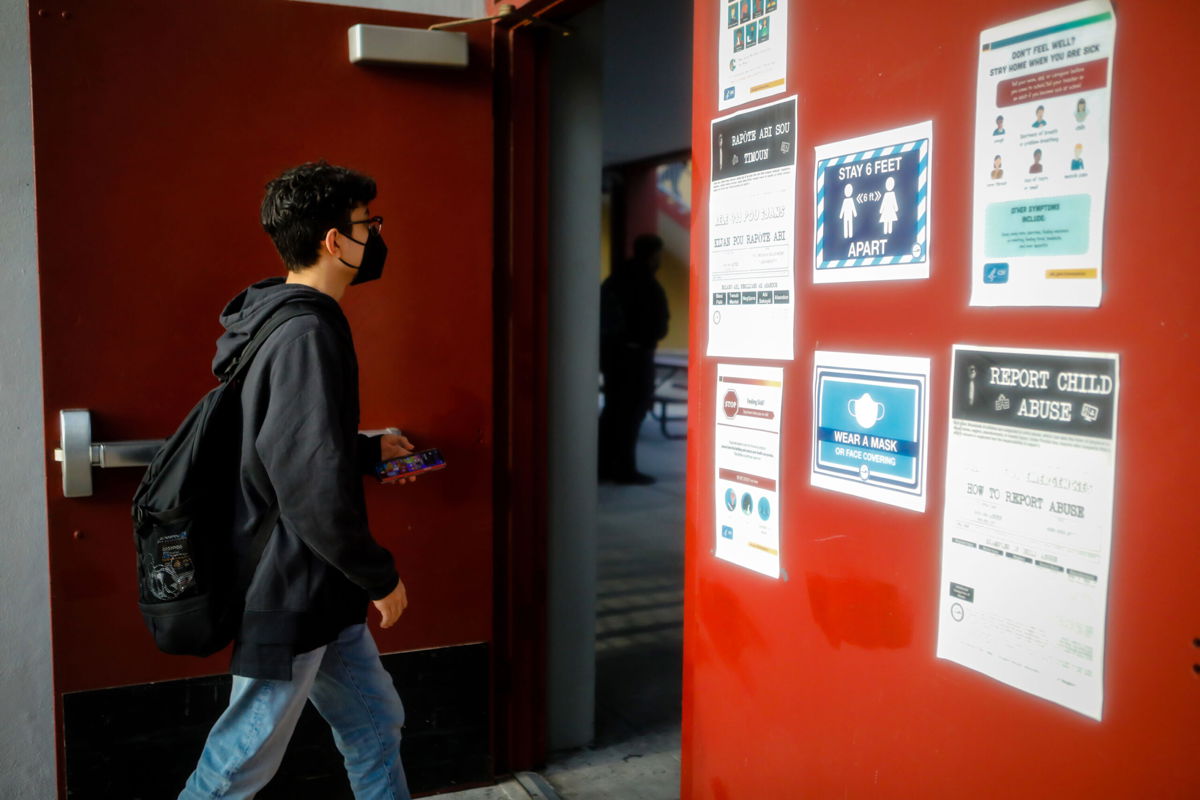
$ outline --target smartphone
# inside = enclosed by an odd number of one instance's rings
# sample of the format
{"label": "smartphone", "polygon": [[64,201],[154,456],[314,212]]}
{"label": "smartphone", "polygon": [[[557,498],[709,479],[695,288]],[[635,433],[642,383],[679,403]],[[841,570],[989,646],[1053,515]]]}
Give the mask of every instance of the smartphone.
{"label": "smartphone", "polygon": [[392,483],[404,478],[444,468],[446,464],[439,450],[431,448],[398,458],[382,462],[376,466],[375,470],[377,477],[381,483]]}

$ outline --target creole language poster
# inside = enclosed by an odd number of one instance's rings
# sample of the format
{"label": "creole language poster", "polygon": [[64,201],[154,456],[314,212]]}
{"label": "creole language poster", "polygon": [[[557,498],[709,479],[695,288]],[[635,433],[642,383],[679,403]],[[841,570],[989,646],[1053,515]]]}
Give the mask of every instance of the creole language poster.
{"label": "creole language poster", "polygon": [[792,97],[712,121],[712,173],[709,202],[709,315],[707,355],[767,359],[789,359],[793,358],[796,123],[796,98]]}
{"label": "creole language poster", "polygon": [[974,163],[974,221],[971,304],[983,306],[1099,306],[1102,292],[1103,234],[1109,157],[1109,128],[1115,18],[1108,0],[1089,0],[982,32],[979,62]]}
{"label": "creole language poster", "polygon": [[717,364],[717,411],[715,415],[715,556],[774,578],[780,577],[780,512],[779,471],[783,368],[727,364]]}
{"label": "creole language poster", "polygon": [[751,101],[782,93],[786,90],[788,31],[788,0],[717,0],[719,38],[718,51],[718,111],[739,106]]}
{"label": "creole language poster", "polygon": [[922,512],[926,506],[929,359],[817,351],[814,360],[814,431],[811,476],[812,485]]}
{"label": "creole language poster", "polygon": [[947,457],[937,655],[1098,720],[1102,713],[1106,607],[1111,546],[1119,377],[1116,354],[1039,350],[1011,350],[955,345],[952,358],[951,417]]}
{"label": "creole language poster", "polygon": [[816,147],[815,186],[814,283],[927,278],[930,270],[930,194],[932,155],[932,125],[931,121]]}

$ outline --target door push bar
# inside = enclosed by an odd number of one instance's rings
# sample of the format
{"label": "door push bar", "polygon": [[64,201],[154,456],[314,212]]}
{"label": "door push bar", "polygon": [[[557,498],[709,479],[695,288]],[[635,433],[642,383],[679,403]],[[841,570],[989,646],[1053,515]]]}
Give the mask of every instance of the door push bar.
{"label": "door push bar", "polygon": [[67,409],[60,411],[60,446],[53,451],[54,459],[62,464],[63,492],[65,498],[92,496],[92,468],[139,467],[148,466],[165,441],[161,439],[92,443],[90,411],[86,409]]}

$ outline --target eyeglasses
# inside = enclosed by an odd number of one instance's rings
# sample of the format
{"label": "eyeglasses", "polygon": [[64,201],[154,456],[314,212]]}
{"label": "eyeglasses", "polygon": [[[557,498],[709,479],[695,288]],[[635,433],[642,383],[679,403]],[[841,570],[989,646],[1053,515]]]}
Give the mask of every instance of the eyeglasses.
{"label": "eyeglasses", "polygon": [[378,233],[381,231],[384,220],[383,216],[374,216],[364,220],[351,220],[350,223],[351,226],[358,224],[366,224],[369,230]]}

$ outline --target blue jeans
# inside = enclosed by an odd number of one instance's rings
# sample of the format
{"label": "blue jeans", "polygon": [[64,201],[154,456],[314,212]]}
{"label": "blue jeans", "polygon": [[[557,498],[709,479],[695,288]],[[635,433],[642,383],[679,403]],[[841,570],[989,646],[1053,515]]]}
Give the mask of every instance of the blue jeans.
{"label": "blue jeans", "polygon": [[294,657],[292,681],[254,679],[234,676],[229,706],[212,728],[198,764],[179,799],[222,798],[241,800],[253,797],[275,776],[306,700],[310,700],[331,727],[357,800],[409,800],[410,796],[400,756],[400,741],[405,712],[390,675],[383,669],[375,642],[363,623],[345,628],[332,643]]}

